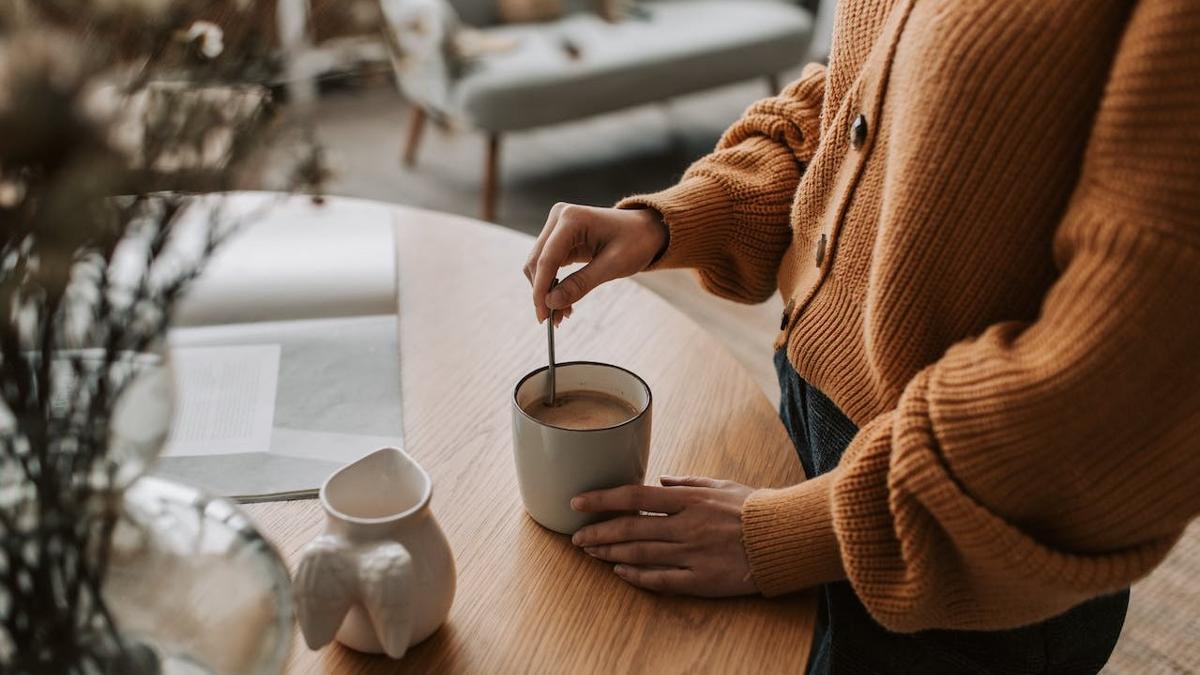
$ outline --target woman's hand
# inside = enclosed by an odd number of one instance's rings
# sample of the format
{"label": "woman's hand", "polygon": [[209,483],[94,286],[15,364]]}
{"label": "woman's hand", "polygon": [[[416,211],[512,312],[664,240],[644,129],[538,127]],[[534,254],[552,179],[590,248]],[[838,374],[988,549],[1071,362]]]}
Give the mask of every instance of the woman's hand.
{"label": "woman's hand", "polygon": [[759,593],[753,581],[743,543],[741,514],[744,503],[753,490],[736,482],[704,478],[661,477],[663,487],[631,485],[579,495],[570,502],[573,509],[588,512],[644,511],[666,515],[627,515],[581,528],[571,540],[593,557],[616,563],[614,572],[630,584],[662,593],[719,597]]}
{"label": "woman's hand", "polygon": [[[668,235],[660,216],[651,209],[624,209],[604,208],[558,203],[551,209],[546,223],[524,267],[524,273],[533,285],[533,302],[539,324],[554,310],[569,314],[571,306],[598,285],[614,279],[632,275],[645,269],[666,246]],[[560,267],[577,262],[587,262],[586,266],[563,279],[551,292],[550,287]]]}

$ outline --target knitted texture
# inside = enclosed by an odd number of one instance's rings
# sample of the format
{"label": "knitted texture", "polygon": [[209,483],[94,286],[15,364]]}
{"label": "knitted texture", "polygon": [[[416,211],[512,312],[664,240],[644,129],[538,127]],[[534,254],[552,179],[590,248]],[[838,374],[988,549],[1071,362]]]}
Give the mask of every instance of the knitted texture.
{"label": "knitted texture", "polygon": [[745,541],[756,584],[768,595],[798,590],[844,573],[876,619],[893,630],[1008,628],[1048,618],[1090,597],[1125,587],[1158,563],[1200,508],[1200,92],[1200,4],[1194,0],[1011,1],[842,0],[829,68],[812,66],[779,96],[755,104],[672,189],[625,199],[619,207],[657,209],[671,234],[660,267],[695,267],[708,290],[743,302],[762,301],[777,287],[792,307],[778,340],[801,375],[825,393],[862,429],[828,479],[752,495],[744,511]]}

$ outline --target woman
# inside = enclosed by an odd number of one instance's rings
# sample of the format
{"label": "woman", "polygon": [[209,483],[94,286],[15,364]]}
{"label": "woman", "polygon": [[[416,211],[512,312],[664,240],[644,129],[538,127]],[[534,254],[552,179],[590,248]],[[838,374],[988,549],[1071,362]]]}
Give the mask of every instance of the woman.
{"label": "woman", "polygon": [[[783,490],[763,490],[708,478],[663,479],[663,487],[626,487],[579,496],[572,507],[586,511],[653,511],[670,517],[625,516],[580,530],[573,541],[635,585],[656,591],[715,596],[759,593],[772,596],[823,585],[821,614],[809,672],[1093,672],[1107,660],[1124,620],[1128,585],[1159,563],[1200,506],[1200,94],[1200,4],[1194,0],[1012,0],[843,0],[829,67],[811,66],[778,96],[756,103],[673,188],[624,200],[612,209],[557,205],[526,264],[538,320],[564,312],[598,284],[652,267],[694,267],[709,292],[755,303],[779,289],[787,303],[776,344],[784,420],[811,480]],[[550,290],[560,265],[589,262]]]}

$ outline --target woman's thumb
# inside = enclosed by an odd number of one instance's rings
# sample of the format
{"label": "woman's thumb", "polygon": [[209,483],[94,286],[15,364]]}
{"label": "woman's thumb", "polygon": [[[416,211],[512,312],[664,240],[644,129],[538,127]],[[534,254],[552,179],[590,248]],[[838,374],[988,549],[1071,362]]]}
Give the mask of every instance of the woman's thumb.
{"label": "woman's thumb", "polygon": [[571,274],[557,284],[551,291],[547,297],[546,303],[549,308],[555,310],[564,309],[571,306],[603,281],[598,273],[595,260],[584,267]]}

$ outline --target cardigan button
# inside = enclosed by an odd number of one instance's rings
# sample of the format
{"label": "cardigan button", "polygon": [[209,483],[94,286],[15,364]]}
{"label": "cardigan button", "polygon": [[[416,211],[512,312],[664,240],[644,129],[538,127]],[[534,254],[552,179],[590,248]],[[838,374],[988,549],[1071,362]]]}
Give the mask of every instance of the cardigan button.
{"label": "cardigan button", "polygon": [[795,307],[795,300],[790,298],[781,316],[780,331],[785,330],[787,327]]}
{"label": "cardigan button", "polygon": [[816,246],[815,257],[816,266],[819,268],[823,262],[825,257],[827,242],[827,238],[826,234],[822,233]]}
{"label": "cardigan button", "polygon": [[867,119],[864,114],[859,113],[854,119],[851,126],[850,140],[854,149],[860,149],[865,142],[868,134],[868,124]]}

